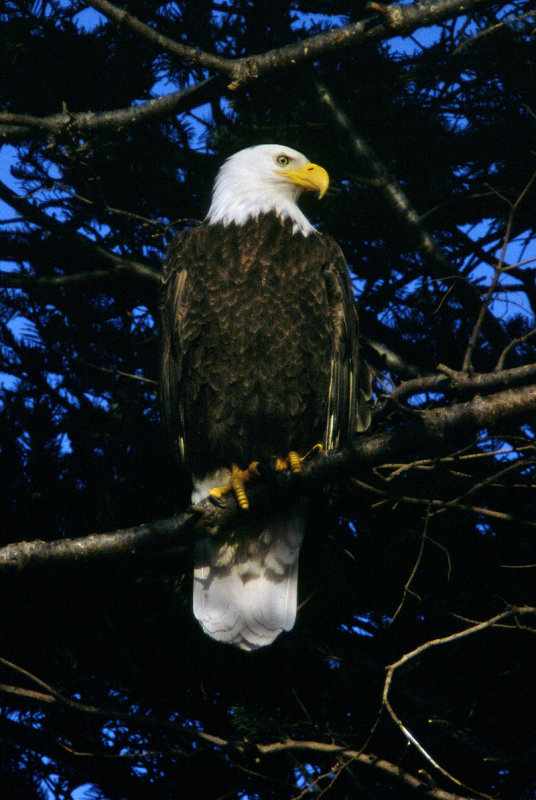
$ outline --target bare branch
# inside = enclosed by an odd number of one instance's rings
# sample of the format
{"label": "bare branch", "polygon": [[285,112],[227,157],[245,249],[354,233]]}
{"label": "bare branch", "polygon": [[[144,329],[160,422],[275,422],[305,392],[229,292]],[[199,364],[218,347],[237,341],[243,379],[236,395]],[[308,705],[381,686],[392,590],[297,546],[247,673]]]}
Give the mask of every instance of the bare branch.
{"label": "bare branch", "polygon": [[421,562],[424,551],[425,543],[427,539],[427,534],[430,517],[430,508],[428,508],[426,514],[424,522],[423,531],[420,538],[420,543],[418,553],[415,562],[408,578],[404,586],[402,597],[397,608],[391,618],[389,624],[393,624],[403,607],[406,598],[408,594],[416,596],[416,593],[410,588]]}
{"label": "bare branch", "polygon": [[[404,495],[378,488],[356,478],[351,478],[352,483],[364,490],[383,497],[385,501],[390,500],[393,504],[404,503],[410,505],[419,505],[427,508],[429,514],[433,508],[441,511],[449,509],[465,513],[470,513],[506,522],[513,522],[520,525],[536,528],[536,522],[513,514],[473,505],[463,504],[458,499],[448,500],[433,499]],[[516,463],[517,469],[523,466]]]}
{"label": "bare branch", "polygon": [[[159,49],[193,65],[223,73],[233,78],[228,88],[233,90],[265,74],[325,55],[367,40],[379,40],[401,35],[406,36],[419,27],[432,25],[475,9],[494,5],[490,0],[427,0],[409,5],[394,4],[382,7],[381,15],[317,34],[295,43],[260,54],[236,59],[230,59],[183,44],[161,34],[126,11],[118,8],[107,0],[87,0],[92,6],[119,24],[124,25]],[[213,76],[205,80],[161,98],[157,98],[135,106],[103,112],[62,113],[41,118],[31,115],[0,111],[0,142],[18,142],[35,135],[70,133],[81,134],[103,128],[134,125],[153,118],[162,118],[207,102],[217,88],[215,84],[217,77]]]}
{"label": "bare branch", "polygon": [[219,70],[231,76],[233,80],[229,88],[235,89],[249,81],[269,72],[302,62],[314,60],[319,57],[359,43],[368,39],[380,40],[400,35],[408,35],[417,28],[435,24],[460,14],[465,14],[474,9],[493,5],[489,0],[427,0],[409,5],[394,4],[382,7],[381,15],[376,16],[309,37],[301,41],[257,55],[236,59],[224,58],[175,41],[160,34],[137,18],[118,8],[107,0],[89,0],[90,4],[110,18],[129,27],[133,31],[159,48],[180,59],[205,68]]}
{"label": "bare branch", "polygon": [[[336,755],[340,759],[376,770],[419,792],[421,796],[429,797],[433,800],[467,800],[430,784],[421,777],[416,777],[393,763],[371,754],[353,750],[331,743],[290,739],[264,744],[256,744],[249,741],[231,741],[215,735],[150,715],[133,714],[112,709],[99,707],[68,698],[49,684],[27,670],[0,656],[0,664],[18,674],[39,687],[42,691],[36,691],[4,684],[0,684],[0,692],[47,704],[57,702],[76,712],[102,718],[106,720],[116,720],[126,723],[130,723],[133,727],[159,729],[208,744],[242,756],[247,753],[252,753],[256,758],[289,753],[303,752],[311,757]],[[69,748],[71,754],[80,756],[88,754],[76,752]]]}
{"label": "bare branch", "polygon": [[495,371],[498,372],[502,370],[507,356],[509,352],[520,344],[523,344],[535,335],[536,335],[536,329],[533,329],[526,334],[520,337],[513,339],[507,347],[503,351],[500,356],[496,366]]}
{"label": "bare branch", "polygon": [[467,800],[461,796],[430,785],[427,781],[416,777],[404,771],[397,765],[387,761],[372,754],[356,751],[333,744],[314,741],[300,741],[290,739],[265,745],[256,745],[256,751],[262,755],[270,755],[290,751],[301,751],[312,754],[338,754],[342,757],[367,767],[374,768],[414,789],[435,800]]}
{"label": "bare branch", "polygon": [[[431,649],[458,641],[500,624],[505,620],[513,617],[536,614],[536,608],[527,606],[512,607],[493,617],[463,630],[444,637],[427,641],[404,655],[388,667],[384,684],[382,701],[384,706],[395,723],[400,729],[405,737],[411,741],[417,749],[439,772],[459,786],[465,789],[469,788],[439,765],[403,723],[392,707],[389,696],[394,675],[397,670]],[[482,796],[487,797],[480,792],[476,792]],[[475,792],[473,788],[468,791]],[[512,630],[516,630],[515,626]]]}
{"label": "bare branch", "polygon": [[18,273],[0,273],[0,287],[9,288],[33,288],[41,286],[54,287],[76,286],[83,283],[100,282],[127,275],[139,278],[148,279],[156,283],[160,283],[160,275],[153,269],[136,261],[124,259],[102,248],[96,247],[96,251],[104,258],[113,263],[113,269],[99,270],[99,269],[83,272],[60,275],[37,276]]}
{"label": "bare branch", "polygon": [[[505,261],[507,248],[510,241],[511,232],[515,214],[519,206],[536,178],[536,172],[534,172],[514,203],[510,203],[510,210],[507,221],[505,233],[503,239],[500,256],[494,267],[494,274],[489,288],[483,301],[471,335],[469,343],[464,357],[462,370],[469,373],[472,369],[472,356],[492,298],[497,286]],[[507,347],[504,347],[503,354],[507,351]]]}
{"label": "bare branch", "polygon": [[[248,494],[251,506],[250,513],[262,513],[273,506],[274,491],[280,491],[282,497],[329,480],[344,479],[362,465],[377,465],[406,457],[412,458],[426,450],[428,455],[450,448],[453,434],[460,432],[473,433],[482,427],[525,416],[532,416],[536,410],[536,385],[513,390],[509,390],[485,397],[478,396],[467,402],[419,413],[416,418],[394,430],[360,437],[353,446],[344,450],[327,452],[311,460],[298,475],[283,473],[279,474],[274,487],[262,485],[252,488]],[[107,557],[131,555],[171,544],[184,544],[189,538],[193,527],[202,513],[201,524],[213,533],[229,528],[240,513],[230,492],[216,506],[208,499],[190,512],[168,519],[150,523],[126,530],[48,542],[39,541],[14,543],[0,549],[0,570],[24,570],[30,567]],[[492,514],[487,508],[478,512]]]}
{"label": "bare branch", "polygon": [[159,548],[186,542],[191,535],[191,530],[198,517],[196,512],[182,514],[166,519],[148,523],[128,529],[108,533],[94,534],[72,539],[64,539],[48,542],[40,540],[10,544],[0,549],[0,570],[20,570],[52,564],[93,561],[103,557],[110,558],[129,556],[136,556],[143,552],[154,551]]}
{"label": "bare branch", "polygon": [[205,52],[191,46],[183,44],[159,33],[125,10],[118,8],[107,0],[88,0],[89,4],[113,21],[128,28],[133,32],[155,45],[158,49],[168,53],[183,61],[187,61],[195,66],[232,73],[234,60]]}
{"label": "bare branch", "polygon": [[149,120],[164,118],[203,104],[211,98],[218,86],[216,76],[210,78],[167,95],[124,108],[101,112],[65,112],[45,117],[37,117],[32,115],[7,112],[0,112],[0,143],[21,141],[36,133],[59,136],[66,133],[80,135],[108,128],[122,129],[126,127],[143,123]]}
{"label": "bare branch", "polygon": [[500,388],[512,388],[530,383],[536,376],[536,363],[504,370],[500,370],[489,373],[480,373],[469,375],[465,373],[451,370],[443,365],[439,365],[438,369],[445,374],[433,375],[406,381],[396,387],[377,410],[377,419],[382,418],[393,403],[398,403],[414,395],[430,393],[440,393],[449,395],[472,392],[491,392]]}
{"label": "bare branch", "polygon": [[474,35],[467,38],[460,43],[454,52],[457,54],[459,52],[470,44],[479,39],[494,33],[506,26],[510,25],[514,25],[522,21],[530,19],[536,16],[536,11],[530,11],[524,14],[512,15],[481,31]]}

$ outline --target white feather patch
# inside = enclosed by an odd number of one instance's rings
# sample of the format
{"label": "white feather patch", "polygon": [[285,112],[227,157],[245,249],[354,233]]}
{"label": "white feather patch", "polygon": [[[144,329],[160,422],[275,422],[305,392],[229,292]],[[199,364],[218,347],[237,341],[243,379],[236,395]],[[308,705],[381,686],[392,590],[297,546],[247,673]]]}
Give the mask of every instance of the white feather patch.
{"label": "white feather patch", "polygon": [[305,528],[306,517],[304,507],[284,510],[267,523],[259,523],[259,529],[253,526],[241,534],[235,534],[231,540],[207,536],[200,540],[196,549],[193,599],[194,613],[206,633],[216,640],[233,644],[245,650],[253,650],[271,643],[281,632],[292,628],[296,617],[298,559]]}

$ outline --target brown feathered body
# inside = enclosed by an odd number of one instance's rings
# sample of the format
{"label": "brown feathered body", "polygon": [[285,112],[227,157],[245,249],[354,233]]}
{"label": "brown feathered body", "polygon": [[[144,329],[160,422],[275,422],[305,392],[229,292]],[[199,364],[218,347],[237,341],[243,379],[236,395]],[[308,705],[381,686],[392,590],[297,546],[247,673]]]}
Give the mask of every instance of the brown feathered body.
{"label": "brown feathered body", "polygon": [[344,443],[358,425],[358,395],[355,382],[358,362],[357,321],[345,262],[339,247],[331,238],[315,233],[308,236],[292,232],[292,223],[269,214],[240,226],[205,224],[177,236],[170,249],[167,262],[164,310],[163,408],[166,423],[179,456],[198,477],[235,462],[244,469],[253,460],[267,461],[274,456],[285,456],[291,449],[303,454],[319,441],[329,448]]}

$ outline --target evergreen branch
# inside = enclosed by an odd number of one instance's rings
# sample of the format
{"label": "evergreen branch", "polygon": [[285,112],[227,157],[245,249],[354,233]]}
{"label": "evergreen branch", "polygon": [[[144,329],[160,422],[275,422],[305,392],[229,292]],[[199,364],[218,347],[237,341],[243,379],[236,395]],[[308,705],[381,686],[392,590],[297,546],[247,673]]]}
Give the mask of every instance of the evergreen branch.
{"label": "evergreen branch", "polygon": [[[229,89],[233,90],[265,74],[303,62],[312,60],[368,40],[378,40],[409,34],[419,27],[432,25],[479,8],[494,5],[490,0],[427,0],[409,5],[394,4],[387,6],[374,5],[374,9],[380,9],[382,14],[308,37],[300,41],[256,55],[233,59],[222,57],[176,41],[159,33],[129,13],[115,6],[107,0],[87,0],[92,6],[116,22],[126,26],[161,50],[192,65],[226,74],[232,78]],[[207,102],[217,85],[215,75],[163,97],[153,99],[138,105],[101,112],[65,112],[45,117],[9,112],[0,112],[0,143],[22,141],[36,134],[60,135],[66,133],[84,134],[101,129],[139,124],[148,120],[162,118]]]}
{"label": "evergreen branch", "polygon": [[[0,683],[0,692],[45,704],[59,703],[72,711],[104,719],[109,724],[112,719],[143,729],[162,730],[205,743],[219,749],[242,756],[249,753],[256,758],[297,752],[317,756],[335,756],[348,763],[356,763],[379,772],[434,800],[469,800],[438,787],[424,779],[401,769],[398,765],[372,754],[354,750],[332,743],[317,741],[290,739],[263,744],[249,741],[233,741],[150,715],[133,714],[109,708],[103,708],[71,699],[32,673],[8,660],[0,657],[0,665],[16,672],[42,690],[36,691]],[[38,739],[40,751],[48,752],[47,739],[42,733]],[[27,730],[25,726],[20,730],[12,729],[10,739],[19,740],[19,735]],[[67,747],[65,755],[83,756],[88,754]],[[60,740],[55,740],[57,745],[62,746]]]}
{"label": "evergreen branch", "polygon": [[320,102],[327,107],[336,123],[350,141],[356,160],[365,162],[376,184],[382,193],[386,202],[401,219],[414,236],[418,247],[428,259],[432,275],[453,284],[453,288],[460,302],[471,316],[482,317],[480,325],[488,339],[498,350],[503,350],[510,342],[503,327],[481,300],[478,289],[458,274],[458,270],[451,263],[424,225],[421,217],[411,203],[400,183],[392,176],[365,139],[356,130],[347,114],[340,106],[326,85],[317,80],[316,87]]}
{"label": "evergreen branch", "polygon": [[95,249],[108,260],[113,260],[113,269],[101,269],[61,275],[36,276],[28,274],[12,273],[0,273],[0,287],[7,288],[24,288],[29,289],[39,287],[55,287],[76,286],[84,283],[99,282],[116,278],[125,274],[129,274],[134,277],[148,279],[155,282],[160,282],[160,276],[155,270],[138,262],[121,258],[101,248]]}
{"label": "evergreen branch", "polygon": [[17,275],[12,273],[0,275],[0,286],[13,288],[40,284],[60,285],[104,278],[123,271],[156,282],[160,282],[160,273],[151,267],[135,260],[122,257],[95,244],[85,237],[69,229],[65,223],[59,222],[0,181],[0,199],[17,211],[25,220],[57,235],[60,242],[65,242],[69,249],[68,254],[70,261],[73,256],[73,247],[89,261],[93,263],[96,256],[100,260],[108,263],[113,270],[90,270],[72,275],[56,276],[39,276]]}
{"label": "evergreen branch", "polygon": [[222,71],[233,78],[229,88],[234,89],[264,74],[302,62],[309,61],[370,39],[377,40],[408,34],[420,27],[432,25],[479,8],[494,5],[490,0],[427,0],[409,5],[393,4],[385,6],[373,5],[374,10],[381,11],[378,15],[308,37],[300,41],[256,55],[235,59],[225,58],[176,41],[160,34],[137,18],[106,0],[88,0],[90,4],[111,19],[130,28],[134,32],[164,51],[195,66]]}
{"label": "evergreen branch", "polygon": [[160,33],[128,12],[117,7],[107,0],[88,0],[88,4],[118,24],[128,28],[135,33],[161,50],[173,56],[194,66],[232,73],[234,60],[202,51],[195,47],[178,42]]}
{"label": "evergreen branch", "polygon": [[[452,436],[462,433],[471,434],[483,427],[493,426],[500,422],[531,416],[536,412],[536,384],[484,396],[477,396],[466,402],[447,407],[421,412],[409,422],[402,424],[395,430],[360,437],[353,446],[340,451],[329,451],[313,459],[297,474],[280,473],[271,487],[259,486],[248,491],[251,506],[250,513],[261,514],[273,507],[275,490],[284,496],[324,482],[345,479],[361,466],[376,466],[387,462],[444,452],[452,447]],[[12,543],[0,549],[0,570],[23,571],[31,567],[103,558],[133,555],[173,544],[188,546],[192,539],[192,528],[197,523],[213,533],[229,528],[242,513],[238,508],[231,492],[216,505],[208,498],[187,513],[124,530],[50,542],[38,541]]]}
{"label": "evergreen branch", "polygon": [[119,129],[167,117],[208,102],[218,84],[217,77],[214,76],[167,95],[134,105],[101,112],[70,112],[66,110],[60,113],[44,117],[40,117],[28,114],[21,114],[4,111],[0,113],[0,143],[14,143],[24,140],[35,133],[58,136],[66,134],[86,135],[104,129],[114,128]]}

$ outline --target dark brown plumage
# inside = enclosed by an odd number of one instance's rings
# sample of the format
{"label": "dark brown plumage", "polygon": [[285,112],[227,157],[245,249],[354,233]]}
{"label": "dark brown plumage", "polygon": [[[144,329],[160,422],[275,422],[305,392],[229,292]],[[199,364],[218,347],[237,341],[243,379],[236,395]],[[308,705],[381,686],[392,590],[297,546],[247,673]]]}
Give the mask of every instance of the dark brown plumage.
{"label": "dark brown plumage", "polygon": [[[162,399],[165,420],[178,454],[197,476],[235,462],[245,469],[251,461],[286,455],[291,449],[305,454],[317,441],[329,448],[342,444],[359,427],[355,380],[358,362],[357,320],[345,262],[339,247],[331,238],[315,233],[307,237],[292,233],[292,223],[269,214],[240,226],[205,224],[177,236],[169,251],[166,270],[164,309],[164,341]],[[329,410],[334,414],[333,428],[329,430]]]}

